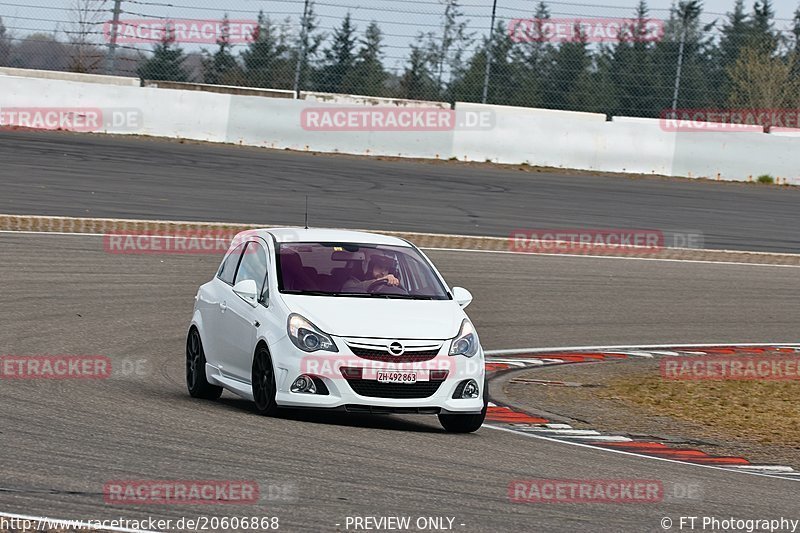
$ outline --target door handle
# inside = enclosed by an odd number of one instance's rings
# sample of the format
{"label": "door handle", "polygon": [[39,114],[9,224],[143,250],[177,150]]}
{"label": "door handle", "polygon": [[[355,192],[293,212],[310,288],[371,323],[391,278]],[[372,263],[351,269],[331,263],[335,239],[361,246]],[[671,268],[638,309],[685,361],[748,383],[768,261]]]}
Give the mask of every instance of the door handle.
{"label": "door handle", "polygon": [[227,309],[227,303],[225,302],[221,302],[219,305],[221,312],[223,312],[224,313]]}

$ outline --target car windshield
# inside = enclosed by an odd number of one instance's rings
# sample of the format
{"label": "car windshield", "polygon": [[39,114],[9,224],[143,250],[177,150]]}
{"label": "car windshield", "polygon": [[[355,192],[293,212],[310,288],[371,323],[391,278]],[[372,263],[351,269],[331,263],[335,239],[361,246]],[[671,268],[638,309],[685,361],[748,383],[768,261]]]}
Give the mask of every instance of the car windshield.
{"label": "car windshield", "polygon": [[277,248],[279,272],[279,288],[282,293],[311,295],[443,300],[450,299],[449,294],[425,258],[414,247],[350,243],[321,243],[280,243]]}

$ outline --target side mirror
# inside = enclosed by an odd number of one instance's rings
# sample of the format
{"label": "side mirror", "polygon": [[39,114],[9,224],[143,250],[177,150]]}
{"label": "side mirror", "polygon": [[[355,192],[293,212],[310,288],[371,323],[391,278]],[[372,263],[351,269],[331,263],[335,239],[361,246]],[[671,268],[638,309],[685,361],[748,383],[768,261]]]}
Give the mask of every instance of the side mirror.
{"label": "side mirror", "polygon": [[233,292],[244,300],[253,307],[258,306],[257,287],[255,280],[242,280],[233,287]]}
{"label": "side mirror", "polygon": [[453,287],[452,292],[454,300],[463,308],[465,308],[472,302],[473,298],[472,294],[467,289],[460,287]]}

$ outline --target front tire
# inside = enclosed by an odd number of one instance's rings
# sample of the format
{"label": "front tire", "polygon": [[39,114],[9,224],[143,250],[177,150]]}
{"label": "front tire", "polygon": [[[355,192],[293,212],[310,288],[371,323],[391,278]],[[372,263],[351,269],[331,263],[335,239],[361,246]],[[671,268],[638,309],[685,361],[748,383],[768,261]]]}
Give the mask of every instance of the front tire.
{"label": "front tire", "polygon": [[186,353],[186,376],[187,388],[191,397],[196,398],[214,400],[218,399],[221,395],[223,391],[222,387],[213,385],[208,382],[205,370],[206,361],[202,344],[199,333],[194,326],[190,331],[187,338]]}
{"label": "front tire", "polygon": [[257,349],[254,357],[251,378],[253,396],[258,413],[264,416],[272,416],[277,413],[278,407],[275,398],[277,389],[274,370],[269,352],[264,345],[260,345]]}
{"label": "front tire", "polygon": [[447,432],[452,433],[471,433],[477,431],[483,424],[487,413],[488,405],[488,382],[484,380],[484,392],[483,396],[484,404],[482,411],[478,414],[470,414],[466,415],[460,414],[439,414],[438,416],[440,423]]}

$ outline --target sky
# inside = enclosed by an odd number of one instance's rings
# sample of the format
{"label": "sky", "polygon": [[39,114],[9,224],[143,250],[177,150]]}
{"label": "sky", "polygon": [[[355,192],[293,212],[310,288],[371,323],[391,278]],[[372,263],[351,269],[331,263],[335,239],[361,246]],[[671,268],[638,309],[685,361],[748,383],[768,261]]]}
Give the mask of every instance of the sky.
{"label": "sky", "polygon": [[[440,0],[316,0],[316,9],[322,31],[330,34],[349,10],[360,32],[373,20],[377,21],[384,33],[384,62],[392,70],[401,70],[407,57],[409,46],[420,32],[435,31],[441,27],[442,4]],[[123,0],[123,18],[219,19],[226,12],[234,19],[253,19],[261,8],[277,22],[290,16],[296,25],[303,11],[303,0]],[[50,32],[68,28],[72,13],[70,9],[76,2],[97,2],[102,0],[0,0],[0,14],[6,27],[18,38],[35,31]],[[546,1],[554,18],[624,18],[632,16],[638,0],[574,0]],[[477,45],[481,36],[486,34],[490,25],[492,0],[462,0],[460,4],[470,31],[474,33],[473,48]],[[498,0],[497,16],[500,21],[531,17],[537,2],[533,0]],[[777,15],[776,28],[784,30],[791,28],[793,14],[800,4],[800,0],[772,0]],[[735,0],[705,0],[703,22],[722,21],[728,11],[732,9]],[[648,0],[652,18],[667,18],[673,0]],[[745,0],[749,11],[754,0]],[[110,9],[114,0],[104,0]]]}

